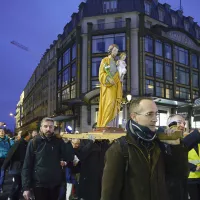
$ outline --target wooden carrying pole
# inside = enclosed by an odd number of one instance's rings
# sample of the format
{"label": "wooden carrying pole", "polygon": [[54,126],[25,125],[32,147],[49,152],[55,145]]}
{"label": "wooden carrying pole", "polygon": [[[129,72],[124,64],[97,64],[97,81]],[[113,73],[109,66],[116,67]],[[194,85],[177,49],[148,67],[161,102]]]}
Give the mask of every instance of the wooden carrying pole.
{"label": "wooden carrying pole", "polygon": [[[65,132],[62,132],[61,134],[63,138],[70,139],[88,139],[89,137],[89,136],[93,135],[96,140],[108,139],[109,140],[114,140],[126,135],[126,133],[125,132],[119,133],[96,133],[92,132],[76,134],[69,134]],[[158,134],[158,138],[161,140],[178,140],[176,139],[182,138],[182,132],[180,131],[176,131],[170,136],[169,136],[164,133],[160,133]]]}

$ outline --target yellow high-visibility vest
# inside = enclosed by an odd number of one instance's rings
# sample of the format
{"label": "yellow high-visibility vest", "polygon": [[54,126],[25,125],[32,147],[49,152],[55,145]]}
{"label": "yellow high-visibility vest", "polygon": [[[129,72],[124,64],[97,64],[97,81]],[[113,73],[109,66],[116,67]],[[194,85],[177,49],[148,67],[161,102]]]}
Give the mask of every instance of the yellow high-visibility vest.
{"label": "yellow high-visibility vest", "polygon": [[[195,150],[195,149],[190,150],[188,154],[188,162],[196,165],[200,165],[200,155],[199,157],[200,153],[200,144],[198,144],[198,146],[199,156],[197,153]],[[188,179],[189,178],[200,178],[200,171],[195,171],[197,172],[190,172]]]}

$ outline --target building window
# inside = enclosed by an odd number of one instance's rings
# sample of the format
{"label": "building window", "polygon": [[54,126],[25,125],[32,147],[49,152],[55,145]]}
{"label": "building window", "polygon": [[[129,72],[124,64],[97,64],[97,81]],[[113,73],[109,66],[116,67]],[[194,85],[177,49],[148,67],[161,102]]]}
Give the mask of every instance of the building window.
{"label": "building window", "polygon": [[172,25],[175,26],[177,25],[177,17],[176,16],[172,16]]}
{"label": "building window", "polygon": [[184,27],[186,31],[189,31],[189,23],[188,22],[184,22]]}
{"label": "building window", "polygon": [[96,58],[92,58],[92,77],[97,77],[99,74],[99,69],[102,58],[100,57]]}
{"label": "building window", "polygon": [[66,51],[65,52],[63,55],[63,66],[67,66],[65,65],[69,64],[70,60],[70,49],[69,49]]}
{"label": "building window", "polygon": [[200,39],[200,29],[198,28],[196,28],[195,32],[196,30],[196,38],[199,39]]}
{"label": "building window", "polygon": [[104,30],[105,26],[105,19],[99,19],[98,21],[97,19],[98,30]]}
{"label": "building window", "polygon": [[76,84],[75,84],[71,86],[71,99],[76,98]]}
{"label": "building window", "polygon": [[95,80],[93,81],[92,82],[92,89],[99,88],[100,86],[100,85],[99,81]]}
{"label": "building window", "polygon": [[115,28],[121,28],[122,26],[122,24],[123,22],[121,17],[116,17],[115,20]]}
{"label": "building window", "polygon": [[155,51],[156,55],[161,56],[163,55],[162,42],[160,40],[156,40],[155,49]]}
{"label": "building window", "polygon": [[180,87],[176,87],[176,97],[182,99],[190,99],[190,90],[186,88]]}
{"label": "building window", "polygon": [[149,94],[154,95],[154,82],[151,80],[146,80],[145,89],[146,94]]}
{"label": "building window", "polygon": [[146,1],[144,2],[145,14],[150,15],[151,11],[151,4],[148,2]]}
{"label": "building window", "polygon": [[192,75],[192,83],[193,87],[194,87],[198,88],[199,86],[199,77],[198,72],[193,72]]}
{"label": "building window", "polygon": [[159,97],[164,97],[164,84],[159,82],[156,82],[156,96]]}
{"label": "building window", "polygon": [[117,0],[105,0],[107,1],[104,0],[103,5],[103,12],[105,13],[112,12],[116,12],[117,10]]}
{"label": "building window", "polygon": [[153,78],[153,58],[148,56],[147,55],[145,61],[145,65],[146,71],[145,69],[146,73],[146,76],[152,76]]}
{"label": "building window", "polygon": [[70,83],[70,68],[69,67],[66,69],[65,70],[63,73],[63,79],[62,82],[63,80],[62,85],[63,87],[68,84]]}
{"label": "building window", "polygon": [[165,58],[170,59],[171,61],[172,57],[172,50],[171,45],[167,44],[165,44]]}
{"label": "building window", "polygon": [[71,80],[72,82],[76,80],[76,63],[73,63],[72,66],[72,75]]}
{"label": "building window", "polygon": [[66,89],[62,91],[62,100],[65,100],[70,99],[70,88],[69,87],[67,88]]}
{"label": "building window", "polygon": [[168,81],[172,81],[172,76],[173,74],[172,71],[173,73],[172,64],[169,63],[165,63],[165,79]]}
{"label": "building window", "polygon": [[197,55],[193,54],[191,56],[191,63],[193,68],[198,68],[197,57]]}
{"label": "building window", "polygon": [[114,44],[117,44],[119,48],[120,51],[125,51],[125,36],[122,35],[124,34],[119,35],[121,34],[116,34],[114,40]]}
{"label": "building window", "polygon": [[61,73],[58,77],[58,90],[61,89]]}
{"label": "building window", "polygon": [[171,99],[173,98],[173,85],[166,84],[166,98]]}
{"label": "building window", "polygon": [[58,106],[60,106],[61,105],[60,101],[61,99],[61,95],[60,97],[61,93],[59,91],[58,96]]}
{"label": "building window", "polygon": [[74,44],[72,48],[72,60],[76,58],[76,44]]}
{"label": "building window", "polygon": [[62,65],[61,58],[59,58],[58,63],[58,70],[59,72],[62,68]]}
{"label": "building window", "polygon": [[180,47],[176,46],[175,47],[175,58],[176,62],[183,63],[181,64],[188,65],[188,50],[186,50]]}
{"label": "building window", "polygon": [[186,69],[182,67],[176,66],[176,82],[180,84],[189,85],[189,69]]}
{"label": "building window", "polygon": [[163,61],[156,59],[156,78],[158,78],[163,79]]}
{"label": "building window", "polygon": [[114,34],[98,36],[93,36],[92,39],[92,52],[95,53],[103,53],[107,52],[110,45],[113,44],[117,44],[119,46],[119,50],[121,51],[125,51],[126,46],[125,43],[125,33],[121,33],[123,34]]}
{"label": "building window", "polygon": [[164,20],[164,13],[165,15],[164,10],[160,9],[158,10],[159,16],[159,20],[163,22]]}
{"label": "building window", "polygon": [[54,56],[55,54],[55,53],[54,49],[53,48],[50,52],[50,56],[49,56],[51,60]]}
{"label": "building window", "polygon": [[145,51],[148,52],[153,53],[153,39],[151,37],[147,36],[145,38]]}
{"label": "building window", "polygon": [[193,99],[195,99],[199,97],[199,92],[198,91],[194,91],[193,89]]}

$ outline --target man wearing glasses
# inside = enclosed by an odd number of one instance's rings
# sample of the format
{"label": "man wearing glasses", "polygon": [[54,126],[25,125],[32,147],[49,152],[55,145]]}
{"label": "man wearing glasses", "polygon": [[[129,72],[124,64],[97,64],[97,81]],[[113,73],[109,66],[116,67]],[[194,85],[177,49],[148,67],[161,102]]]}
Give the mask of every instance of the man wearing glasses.
{"label": "man wearing glasses", "polygon": [[[127,122],[127,135],[116,142],[109,148],[106,154],[106,160],[102,183],[102,195],[101,200],[109,200],[113,199],[118,200],[128,200],[132,199],[137,200],[169,200],[165,178],[165,172],[163,156],[160,149],[159,142],[156,138],[156,126],[158,111],[158,109],[154,101],[150,98],[138,98],[133,100],[130,105],[130,115],[131,119]],[[123,140],[126,145],[121,145]],[[128,151],[124,151],[126,146]],[[127,152],[126,156],[124,152]]]}

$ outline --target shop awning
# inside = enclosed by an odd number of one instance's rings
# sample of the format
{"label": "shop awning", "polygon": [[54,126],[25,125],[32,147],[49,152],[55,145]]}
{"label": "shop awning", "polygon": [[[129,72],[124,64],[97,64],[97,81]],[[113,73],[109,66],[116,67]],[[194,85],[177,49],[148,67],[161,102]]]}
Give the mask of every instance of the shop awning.
{"label": "shop awning", "polygon": [[74,99],[63,100],[62,103],[64,105],[75,105],[79,104],[80,105],[84,103],[81,99],[76,98]]}
{"label": "shop awning", "polygon": [[195,122],[200,121],[200,116],[194,116],[194,120],[193,121]]}
{"label": "shop awning", "polygon": [[89,103],[91,100],[92,99],[100,94],[100,88],[99,88],[92,90],[86,93],[85,94],[83,98],[83,100],[87,103]]}
{"label": "shop awning", "polygon": [[177,108],[177,113],[189,113],[191,111],[192,107],[193,106],[181,106]]}

